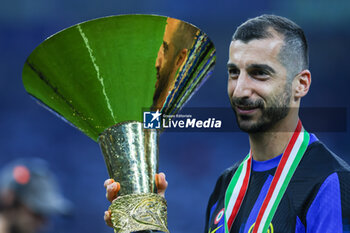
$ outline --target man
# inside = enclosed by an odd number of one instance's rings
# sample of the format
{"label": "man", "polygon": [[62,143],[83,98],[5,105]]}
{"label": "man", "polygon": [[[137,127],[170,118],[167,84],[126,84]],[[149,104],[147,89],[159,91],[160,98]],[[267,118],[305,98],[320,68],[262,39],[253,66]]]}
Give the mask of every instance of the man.
{"label": "man", "polygon": [[63,197],[59,191],[52,174],[49,170],[46,162],[40,159],[34,158],[30,159],[20,159],[13,161],[5,166],[0,173],[0,233],[33,233],[38,232],[44,228],[50,215],[57,214],[67,215],[71,210],[71,203]]}
{"label": "man", "polygon": [[155,91],[153,99],[152,109],[157,110],[162,108],[167,97],[174,87],[175,84],[177,71],[179,70],[186,60],[188,53],[192,46],[198,29],[191,25],[179,20],[172,18],[167,18],[167,22],[163,38],[163,42],[160,47],[156,61],[155,65],[157,72],[157,80],[155,86]]}
{"label": "man", "polygon": [[[264,15],[247,21],[238,28],[234,34],[230,47],[228,66],[228,92],[232,107],[235,111],[238,124],[241,129],[249,134],[252,159],[242,164],[251,166],[247,180],[235,176],[242,184],[237,183],[234,187],[234,174],[239,174],[239,163],[227,170],[219,179],[208,204],[206,232],[228,232],[344,232],[348,227],[350,217],[348,200],[350,196],[347,188],[349,183],[349,166],[331,152],[313,135],[304,134],[298,121],[298,114],[301,98],[307,94],[311,81],[311,75],[308,69],[308,56],[306,39],[302,30],[299,26],[285,18],[271,15]],[[293,149],[301,152],[292,160],[286,160],[289,151],[292,156]],[[297,134],[305,137],[299,145],[293,143]],[[286,167],[289,162],[294,164],[290,168]],[[289,175],[283,180],[284,173]]]}
{"label": "man", "polygon": [[[238,232],[250,233],[261,232],[293,232],[297,233],[306,232],[318,233],[329,232],[347,232],[350,228],[350,194],[349,190],[350,174],[349,166],[342,160],[331,152],[312,134],[307,133],[303,128],[298,116],[301,98],[307,94],[311,83],[311,74],[308,68],[308,55],[306,39],[301,28],[287,18],[271,15],[263,15],[247,21],[237,28],[230,45],[228,67],[228,94],[240,128],[248,133],[251,150],[245,159],[225,171],[219,178],[208,203],[205,233]],[[116,196],[119,185],[110,180],[106,180],[107,198],[112,201]],[[163,193],[166,187],[164,176],[157,175],[158,183]],[[108,211],[105,218],[109,220]]]}

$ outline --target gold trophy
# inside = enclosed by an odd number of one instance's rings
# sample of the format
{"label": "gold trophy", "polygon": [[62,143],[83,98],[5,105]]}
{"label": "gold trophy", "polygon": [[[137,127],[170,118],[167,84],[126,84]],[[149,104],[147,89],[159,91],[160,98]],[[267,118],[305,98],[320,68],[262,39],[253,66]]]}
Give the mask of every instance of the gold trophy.
{"label": "gold trophy", "polygon": [[[120,182],[121,186],[118,197],[111,205],[113,226],[116,232],[125,233],[148,230],[155,230],[167,232],[167,207],[165,199],[157,195],[154,176],[158,171],[158,143],[161,130],[160,119],[162,114],[176,114],[179,110],[212,72],[215,62],[215,49],[207,35],[191,24],[172,18],[153,15],[123,15],[101,18],[81,23],[66,29],[50,37],[37,47],[27,59],[23,69],[23,81],[26,91],[40,103],[91,138],[99,143],[103,154],[110,177]],[[157,120],[158,126],[144,124],[144,114],[147,110]]]}

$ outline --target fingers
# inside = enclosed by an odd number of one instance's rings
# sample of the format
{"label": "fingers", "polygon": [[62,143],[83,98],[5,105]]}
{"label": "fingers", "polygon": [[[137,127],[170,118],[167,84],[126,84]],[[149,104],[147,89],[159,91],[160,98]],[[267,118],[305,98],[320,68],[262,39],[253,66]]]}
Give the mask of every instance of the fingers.
{"label": "fingers", "polygon": [[[111,202],[115,199],[117,198],[118,193],[120,189],[120,183],[115,181],[113,180],[115,179],[108,179],[104,182],[104,186],[106,189],[106,198]],[[158,194],[164,197],[165,196],[165,192],[168,185],[165,174],[161,172],[161,173],[155,175],[155,180],[158,192]]]}
{"label": "fingers", "polygon": [[109,210],[107,211],[105,211],[104,216],[104,220],[108,226],[113,227],[111,219],[111,211]]}
{"label": "fingers", "polygon": [[[117,198],[118,193],[120,189],[120,183],[115,181],[113,180],[115,179],[108,179],[104,182],[104,186],[106,189],[106,198],[111,202]],[[160,173],[155,175],[155,180],[158,191],[158,194],[164,197],[166,189],[168,185],[168,183],[166,180],[166,178],[164,173]],[[104,220],[108,226],[113,227],[111,219],[111,211],[109,210],[104,212]]]}
{"label": "fingers", "polygon": [[165,174],[161,172],[162,173],[156,174],[156,176],[155,177],[157,189],[158,190],[158,194],[162,196],[163,197],[165,196],[165,192],[168,185],[168,182],[166,180]]}
{"label": "fingers", "polygon": [[[106,189],[106,198],[111,202],[118,197],[117,196],[117,195],[120,189],[120,185],[119,183],[114,181],[114,179],[108,179],[104,182],[104,186]],[[106,210],[104,214],[104,220],[107,225],[111,227],[113,227],[111,219],[111,212],[110,210]]]}
{"label": "fingers", "polygon": [[105,179],[104,186],[106,189],[108,185],[116,181],[113,180],[115,179],[107,179],[106,181]]}
{"label": "fingers", "polygon": [[115,199],[117,198],[118,193],[120,189],[120,185],[119,182],[115,182],[113,179],[109,179],[105,181],[104,185],[106,189],[106,198],[111,202]]}

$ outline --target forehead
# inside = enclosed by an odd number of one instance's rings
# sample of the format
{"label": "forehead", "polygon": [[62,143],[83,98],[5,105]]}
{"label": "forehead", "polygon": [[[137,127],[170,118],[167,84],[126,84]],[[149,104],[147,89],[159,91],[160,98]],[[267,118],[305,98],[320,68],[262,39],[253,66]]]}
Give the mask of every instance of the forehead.
{"label": "forehead", "polygon": [[180,22],[181,21],[176,19],[170,18],[167,19],[167,25],[166,23],[163,39],[163,41],[167,42],[169,44],[171,41],[172,37],[176,31],[179,25]]}
{"label": "forehead", "polygon": [[271,38],[261,39],[254,39],[246,43],[239,40],[235,40],[231,42],[229,50],[229,59],[228,63],[233,63],[242,68],[247,66],[251,64],[266,64],[272,66],[282,66],[278,59],[278,55],[281,48],[284,42],[282,38],[275,36]]}

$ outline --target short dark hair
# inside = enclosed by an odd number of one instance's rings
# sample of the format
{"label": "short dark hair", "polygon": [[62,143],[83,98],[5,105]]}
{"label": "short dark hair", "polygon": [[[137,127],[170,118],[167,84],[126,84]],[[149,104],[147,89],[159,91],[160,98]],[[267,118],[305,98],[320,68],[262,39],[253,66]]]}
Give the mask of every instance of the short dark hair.
{"label": "short dark hair", "polygon": [[287,75],[292,79],[297,74],[303,70],[308,69],[309,66],[308,49],[306,38],[302,29],[295,23],[284,17],[273,15],[268,15],[264,14],[255,18],[249,19],[238,27],[233,36],[232,40],[239,40],[247,43],[254,39],[261,39],[270,38],[274,37],[270,30],[271,28],[284,37],[284,44],[281,48],[279,55],[279,60],[281,63],[287,70]]}

